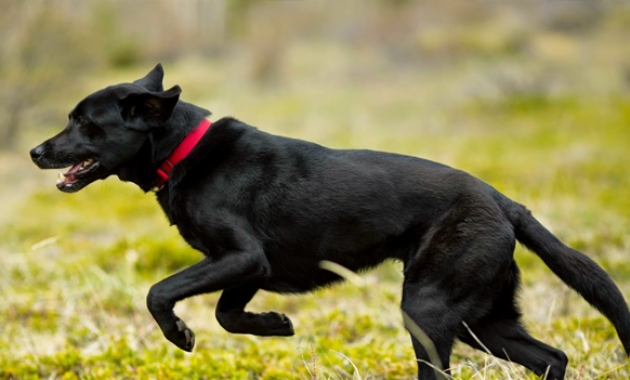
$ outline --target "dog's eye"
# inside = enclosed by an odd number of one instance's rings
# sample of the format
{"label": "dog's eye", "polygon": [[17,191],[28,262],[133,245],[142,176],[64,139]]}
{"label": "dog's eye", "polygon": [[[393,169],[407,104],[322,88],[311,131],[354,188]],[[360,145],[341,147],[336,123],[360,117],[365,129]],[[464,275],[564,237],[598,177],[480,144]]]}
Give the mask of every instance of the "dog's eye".
{"label": "dog's eye", "polygon": [[87,120],[81,117],[77,117],[76,121],[78,125],[85,125],[87,122]]}

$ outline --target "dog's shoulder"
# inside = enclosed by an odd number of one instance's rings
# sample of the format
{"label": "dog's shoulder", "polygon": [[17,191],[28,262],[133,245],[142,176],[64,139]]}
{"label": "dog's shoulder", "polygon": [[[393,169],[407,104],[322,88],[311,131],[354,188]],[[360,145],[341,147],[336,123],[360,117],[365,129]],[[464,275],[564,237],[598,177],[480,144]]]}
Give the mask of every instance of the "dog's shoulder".
{"label": "dog's shoulder", "polygon": [[214,122],[209,129],[192,150],[174,169],[169,180],[171,187],[177,184],[200,164],[214,163],[218,163],[227,159],[230,155],[234,154],[235,145],[243,136],[256,130],[256,128],[250,126],[234,118],[227,117]]}
{"label": "dog's shoulder", "polygon": [[257,128],[232,117],[225,117],[213,123],[189,155],[176,166],[169,179],[170,189],[179,185],[199,178],[205,174],[218,169],[227,164],[233,166],[239,162],[251,166],[252,160],[261,155],[261,152],[274,153],[278,151],[278,146],[286,144],[281,137],[261,131]]}
{"label": "dog's shoulder", "polygon": [[201,154],[219,146],[223,146],[230,145],[235,143],[245,136],[258,133],[258,129],[232,117],[225,117],[214,122],[199,143],[191,153],[191,157],[193,157],[197,154]]}

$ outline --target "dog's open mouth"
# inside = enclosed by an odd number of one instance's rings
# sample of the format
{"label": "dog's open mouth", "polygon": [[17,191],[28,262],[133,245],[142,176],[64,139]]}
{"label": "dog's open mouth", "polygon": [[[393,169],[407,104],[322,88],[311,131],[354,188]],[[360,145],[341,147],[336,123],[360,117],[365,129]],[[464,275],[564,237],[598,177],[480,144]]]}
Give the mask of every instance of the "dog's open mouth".
{"label": "dog's open mouth", "polygon": [[92,159],[87,159],[73,166],[65,173],[59,173],[57,182],[56,184],[58,189],[65,192],[76,192],[97,178],[90,179],[92,175],[99,167],[99,162]]}

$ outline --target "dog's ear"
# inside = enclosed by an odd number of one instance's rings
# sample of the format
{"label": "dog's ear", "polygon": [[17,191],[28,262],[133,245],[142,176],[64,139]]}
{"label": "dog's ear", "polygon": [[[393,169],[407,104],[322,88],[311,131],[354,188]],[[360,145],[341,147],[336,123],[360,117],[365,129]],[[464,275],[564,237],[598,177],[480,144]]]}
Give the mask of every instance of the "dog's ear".
{"label": "dog's ear", "polygon": [[181,94],[181,88],[177,85],[166,91],[160,92],[149,92],[131,93],[122,99],[122,108],[121,115],[126,124],[129,128],[141,131],[147,131],[153,128],[163,126],[166,121],[170,118]]}
{"label": "dog's ear", "polygon": [[163,87],[163,83],[164,71],[162,66],[159,62],[153,70],[152,70],[144,77],[133,82],[135,84],[141,86],[145,88],[151,92],[160,92],[164,91]]}

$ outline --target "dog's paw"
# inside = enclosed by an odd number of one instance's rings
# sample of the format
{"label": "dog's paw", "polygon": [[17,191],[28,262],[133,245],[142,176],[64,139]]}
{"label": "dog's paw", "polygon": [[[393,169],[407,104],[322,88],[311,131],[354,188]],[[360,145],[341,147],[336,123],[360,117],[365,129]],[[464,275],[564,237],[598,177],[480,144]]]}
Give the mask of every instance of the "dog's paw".
{"label": "dog's paw", "polygon": [[175,324],[176,328],[170,331],[169,334],[165,334],[166,338],[173,343],[178,347],[183,350],[187,352],[192,352],[195,345],[195,336],[193,331],[189,328],[186,325],[180,318],[176,318]]}
{"label": "dog's paw", "polygon": [[265,313],[261,313],[260,316],[266,320],[266,324],[269,328],[268,335],[275,336],[292,336],[295,334],[291,320],[285,315],[280,313],[274,312],[269,312]]}

